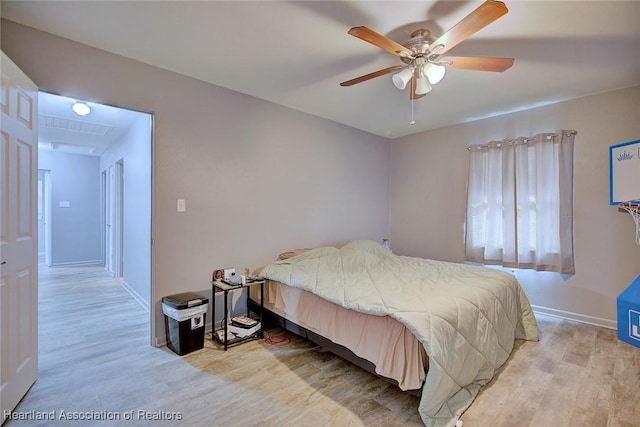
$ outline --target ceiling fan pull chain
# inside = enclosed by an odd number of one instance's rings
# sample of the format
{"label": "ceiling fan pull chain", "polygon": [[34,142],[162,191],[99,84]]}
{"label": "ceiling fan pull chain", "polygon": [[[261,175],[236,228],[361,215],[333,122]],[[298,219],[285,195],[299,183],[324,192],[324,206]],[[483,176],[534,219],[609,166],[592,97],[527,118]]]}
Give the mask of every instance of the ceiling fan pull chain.
{"label": "ceiling fan pull chain", "polygon": [[415,124],[414,115],[414,100],[410,98],[411,106],[411,118],[410,125],[414,125]]}

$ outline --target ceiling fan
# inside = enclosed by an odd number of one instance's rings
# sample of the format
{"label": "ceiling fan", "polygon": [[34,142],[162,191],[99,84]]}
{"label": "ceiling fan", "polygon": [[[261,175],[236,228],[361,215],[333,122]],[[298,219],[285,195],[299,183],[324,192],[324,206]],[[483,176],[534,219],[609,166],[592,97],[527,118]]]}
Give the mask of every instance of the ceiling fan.
{"label": "ceiling fan", "polygon": [[413,32],[410,39],[402,45],[364,26],[351,28],[347,33],[351,35],[396,55],[406,65],[397,65],[383,69],[340,83],[345,88],[381,76],[396,72],[391,78],[396,88],[403,89],[410,83],[410,99],[414,100],[422,97],[432,89],[432,85],[438,83],[444,76],[446,68],[483,71],[503,72],[512,66],[515,58],[448,56],[442,56],[448,51],[478,31],[507,13],[508,9],[503,2],[494,0],[486,0],[485,2],[437,39],[427,29],[420,29]]}

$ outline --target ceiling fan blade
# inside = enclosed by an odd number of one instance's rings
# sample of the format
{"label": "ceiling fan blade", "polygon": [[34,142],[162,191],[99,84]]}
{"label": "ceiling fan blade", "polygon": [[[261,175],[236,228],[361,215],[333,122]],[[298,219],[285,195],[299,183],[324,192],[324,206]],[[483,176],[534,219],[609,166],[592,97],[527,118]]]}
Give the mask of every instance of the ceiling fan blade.
{"label": "ceiling fan blade", "polygon": [[392,73],[392,72],[400,70],[406,67],[404,66],[393,66],[384,69],[373,72],[344,82],[340,83],[340,86],[346,87],[354,85],[377,77]]}
{"label": "ceiling fan blade", "polygon": [[413,52],[400,44],[364,26],[351,28],[347,33],[351,35],[387,51],[397,56],[413,56]]}
{"label": "ceiling fan blade", "polygon": [[464,18],[448,31],[437,39],[431,46],[443,45],[444,47],[435,51],[436,54],[441,55],[454,47],[478,31],[507,13],[508,9],[502,1],[488,0]]}
{"label": "ceiling fan blade", "polygon": [[410,99],[413,100],[419,99],[425,96],[425,94],[419,94],[415,93],[417,86],[417,79],[415,75],[414,75],[411,80],[410,89]]}
{"label": "ceiling fan blade", "polygon": [[512,66],[515,60],[514,58],[482,57],[468,57],[448,56],[439,58],[439,61],[448,68],[455,69],[500,72],[504,72]]}

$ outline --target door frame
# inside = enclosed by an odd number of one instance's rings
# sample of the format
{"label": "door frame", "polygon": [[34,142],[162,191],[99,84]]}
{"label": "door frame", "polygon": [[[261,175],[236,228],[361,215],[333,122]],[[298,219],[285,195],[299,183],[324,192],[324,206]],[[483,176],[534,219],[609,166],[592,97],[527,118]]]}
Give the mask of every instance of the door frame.
{"label": "door frame", "polygon": [[[152,111],[144,110],[137,108],[126,107],[116,104],[100,101],[99,104],[111,107],[123,109],[145,114],[149,115],[149,151],[150,185],[149,191],[150,205],[149,232],[149,263],[148,267],[149,277],[149,307],[143,307],[149,310],[149,345],[156,346],[155,333],[156,328],[155,309],[156,292],[153,286],[154,280],[154,241],[155,189],[155,141],[156,135],[155,126],[156,116]],[[104,226],[106,219],[105,214],[106,180],[103,180],[101,188],[101,198],[103,205],[101,209],[101,213],[103,224],[103,232],[99,234],[103,240],[101,246],[104,250],[106,243],[106,234],[104,231]],[[92,96],[88,92],[74,97],[78,101],[92,102]],[[68,95],[62,95],[63,90],[47,90],[41,89],[39,91],[61,96],[70,96]],[[106,253],[102,252],[101,257],[106,267]],[[50,226],[52,221],[47,221]],[[122,265],[122,271],[124,271],[124,265]],[[123,185],[124,183],[124,172],[123,174]],[[124,198],[124,189],[122,192]],[[48,194],[52,194],[50,190]]]}

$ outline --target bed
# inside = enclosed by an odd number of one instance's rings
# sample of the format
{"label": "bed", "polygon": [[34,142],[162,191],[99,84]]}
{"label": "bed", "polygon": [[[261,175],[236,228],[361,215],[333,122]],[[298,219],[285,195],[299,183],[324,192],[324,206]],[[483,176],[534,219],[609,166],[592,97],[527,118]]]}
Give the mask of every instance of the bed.
{"label": "bed", "polygon": [[495,269],[394,255],[375,242],[358,240],[339,248],[326,247],[300,251],[289,258],[277,261],[263,268],[260,273],[267,281],[265,292],[265,307],[287,323],[292,331],[300,330],[346,351],[346,358],[395,382],[403,390],[422,389],[418,411],[426,426],[454,426],[459,417],[472,402],[482,385],[486,384],[511,353],[515,339],[538,340],[538,333],[535,318],[525,294],[513,276]]}

